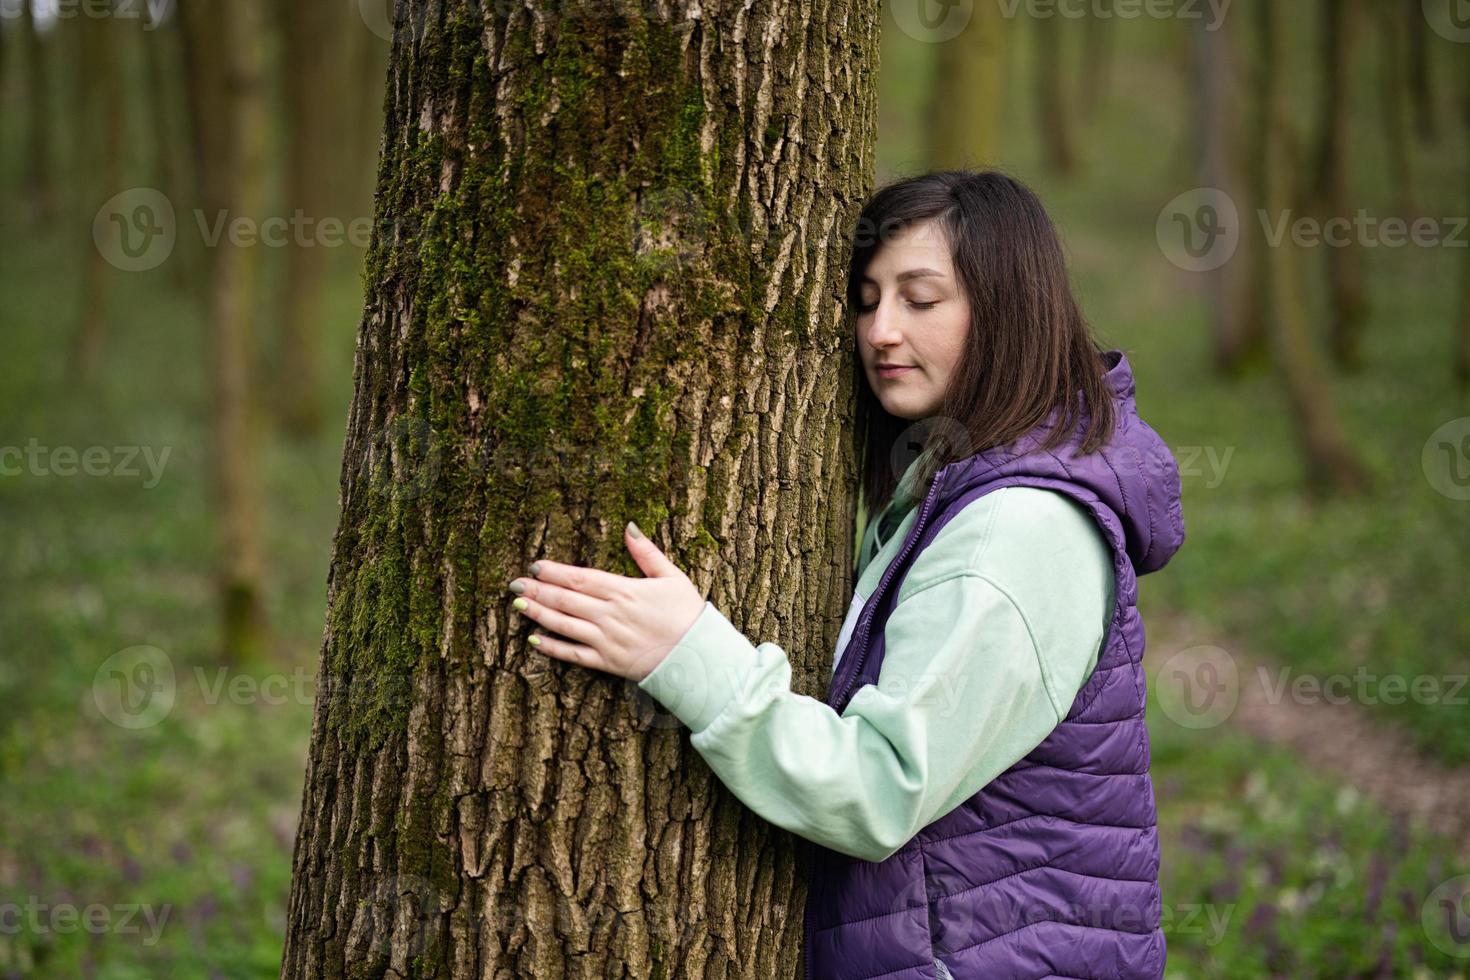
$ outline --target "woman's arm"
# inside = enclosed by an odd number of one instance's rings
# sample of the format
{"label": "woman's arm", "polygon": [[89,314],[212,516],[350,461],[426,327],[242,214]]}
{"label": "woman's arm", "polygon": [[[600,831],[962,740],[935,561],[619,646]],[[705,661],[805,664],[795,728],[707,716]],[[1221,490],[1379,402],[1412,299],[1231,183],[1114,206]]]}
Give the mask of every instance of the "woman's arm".
{"label": "woman's arm", "polygon": [[1096,661],[1111,593],[1111,556],[1094,522],[1070,500],[1049,491],[1013,487],[982,497],[961,511],[919,556],[885,628],[886,653],[877,685],[860,687],[841,717],[822,701],[792,692],[787,654],[774,643],[751,644],[710,602],[665,659],[638,684],[692,729],[691,743],[734,794],[765,819],[835,850],[868,860],[880,861],[1020,759],[1045,738],[1065,714]]}

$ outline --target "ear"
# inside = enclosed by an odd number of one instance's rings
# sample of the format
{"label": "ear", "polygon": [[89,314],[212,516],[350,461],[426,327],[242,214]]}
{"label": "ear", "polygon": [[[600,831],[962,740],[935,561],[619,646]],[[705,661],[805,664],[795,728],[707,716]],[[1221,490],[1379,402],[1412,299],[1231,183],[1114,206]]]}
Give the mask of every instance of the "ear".
{"label": "ear", "polygon": [[641,570],[649,577],[657,577],[681,573],[677,566],[669,560],[659,548],[648,538],[643,533],[631,520],[625,527],[625,539],[628,549]]}

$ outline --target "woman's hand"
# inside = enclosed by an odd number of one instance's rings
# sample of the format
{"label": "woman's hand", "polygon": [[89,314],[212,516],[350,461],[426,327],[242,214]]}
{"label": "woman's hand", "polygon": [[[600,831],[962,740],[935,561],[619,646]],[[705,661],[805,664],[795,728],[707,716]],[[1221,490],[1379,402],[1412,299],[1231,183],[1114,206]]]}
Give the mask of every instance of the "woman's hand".
{"label": "woman's hand", "polygon": [[705,601],[690,579],[661,552],[631,521],[625,529],[625,543],[645,578],[633,578],[596,569],[543,560],[531,564],[533,578],[516,578],[509,588],[522,594],[513,605],[545,629],[562,635],[558,638],[535,633],[529,640],[538,649],[557,658],[640,682],[663,660],[702,613]]}

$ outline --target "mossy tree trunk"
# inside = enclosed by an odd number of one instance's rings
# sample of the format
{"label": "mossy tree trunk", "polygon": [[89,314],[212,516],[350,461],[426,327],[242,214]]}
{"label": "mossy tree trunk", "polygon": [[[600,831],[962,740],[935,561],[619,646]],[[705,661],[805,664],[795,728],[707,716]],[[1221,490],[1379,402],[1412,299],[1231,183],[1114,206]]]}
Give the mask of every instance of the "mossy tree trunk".
{"label": "mossy tree trunk", "polygon": [[797,690],[819,696],[849,590],[856,473],[850,446],[853,368],[841,303],[852,220],[873,179],[877,3],[822,0],[800,5],[653,4],[482,5],[474,0],[407,0],[398,4],[373,243],[369,252],[310,755],[295,851],[282,977],[794,977],[800,975],[803,895],[799,840],[759,819],[725,791],[688,743],[688,733],[624,681],[543,657],[525,643],[531,623],[510,613],[507,583],[540,557],[638,575],[622,543],[622,525],[633,518],[749,637],[782,643],[793,655]]}

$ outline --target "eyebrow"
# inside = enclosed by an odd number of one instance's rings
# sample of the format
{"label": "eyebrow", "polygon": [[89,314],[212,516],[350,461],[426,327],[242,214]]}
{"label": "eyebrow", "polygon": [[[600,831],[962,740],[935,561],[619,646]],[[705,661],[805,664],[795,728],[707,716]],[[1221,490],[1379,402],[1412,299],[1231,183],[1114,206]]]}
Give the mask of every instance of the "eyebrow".
{"label": "eyebrow", "polygon": [[[944,277],[944,273],[930,268],[919,268],[905,271],[899,274],[896,278],[896,282],[901,284],[906,281],[917,278],[926,277]],[[860,279],[863,282],[876,284],[876,281],[865,275]]]}

